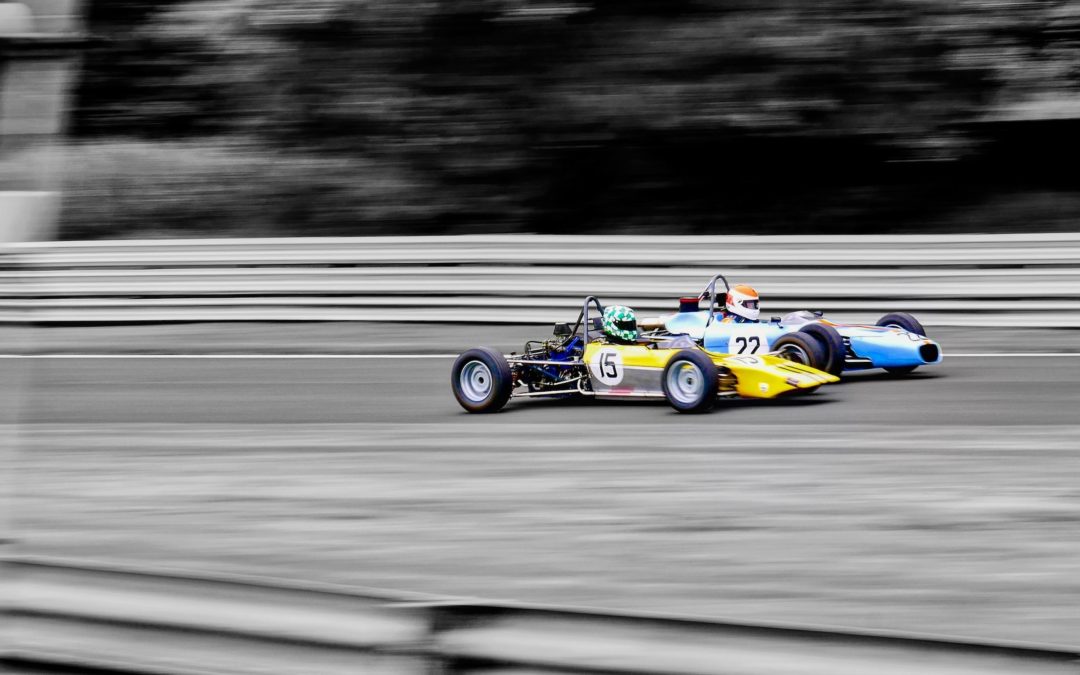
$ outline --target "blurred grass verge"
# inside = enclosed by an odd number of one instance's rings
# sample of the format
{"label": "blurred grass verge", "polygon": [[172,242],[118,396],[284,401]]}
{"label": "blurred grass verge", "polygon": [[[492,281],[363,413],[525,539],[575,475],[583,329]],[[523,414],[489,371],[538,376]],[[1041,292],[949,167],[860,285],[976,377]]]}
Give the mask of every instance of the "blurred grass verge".
{"label": "blurred grass verge", "polygon": [[[262,148],[256,142],[208,138],[168,142],[125,139],[78,143],[51,149],[62,172],[64,191],[61,239],[432,234],[495,231],[545,231],[551,228],[531,226],[520,210],[500,221],[489,212],[470,225],[459,193],[441,189],[433,177],[402,163],[348,155],[321,154]],[[1014,189],[977,196],[937,213],[932,220],[916,224],[881,226],[879,222],[787,229],[781,220],[771,227],[757,224],[758,233],[823,231],[852,233],[925,232],[1073,231],[1080,214],[1080,193],[1061,189]],[[640,214],[609,226],[611,232],[652,232],[646,225],[659,215]],[[0,160],[0,180],[18,185],[20,170],[13,160]],[[667,232],[699,232],[701,228],[672,222]],[[582,223],[584,233],[595,231],[598,223]]]}
{"label": "blurred grass verge", "polygon": [[155,142],[136,140],[79,143],[57,150],[64,155],[65,211],[64,238],[87,239],[122,237],[316,235],[333,233],[329,223],[371,234],[387,233],[423,217],[433,201],[413,201],[408,196],[423,191],[423,180],[401,165],[386,166],[365,158],[273,152],[234,139],[207,139],[177,142]]}

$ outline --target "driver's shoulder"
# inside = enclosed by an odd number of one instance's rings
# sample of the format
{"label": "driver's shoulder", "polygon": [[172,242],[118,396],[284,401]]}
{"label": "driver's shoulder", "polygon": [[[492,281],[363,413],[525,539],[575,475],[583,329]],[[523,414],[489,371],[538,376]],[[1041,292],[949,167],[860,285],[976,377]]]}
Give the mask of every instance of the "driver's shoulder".
{"label": "driver's shoulder", "polygon": [[749,325],[758,324],[760,321],[751,320],[729,314],[723,317],[719,322],[720,323],[730,325]]}

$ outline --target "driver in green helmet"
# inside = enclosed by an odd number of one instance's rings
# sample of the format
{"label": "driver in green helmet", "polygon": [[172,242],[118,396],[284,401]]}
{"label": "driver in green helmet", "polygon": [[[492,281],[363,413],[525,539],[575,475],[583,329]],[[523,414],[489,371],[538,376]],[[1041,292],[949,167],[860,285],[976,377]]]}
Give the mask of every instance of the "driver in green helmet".
{"label": "driver in green helmet", "polygon": [[606,337],[615,344],[635,344],[639,335],[635,311],[627,306],[617,305],[605,307],[602,317],[602,330]]}

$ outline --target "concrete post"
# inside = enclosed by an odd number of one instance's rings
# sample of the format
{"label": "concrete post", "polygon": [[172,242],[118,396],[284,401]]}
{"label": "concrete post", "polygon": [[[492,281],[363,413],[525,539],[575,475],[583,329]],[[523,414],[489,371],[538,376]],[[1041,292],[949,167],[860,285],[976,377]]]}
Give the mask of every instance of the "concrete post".
{"label": "concrete post", "polygon": [[[82,45],[80,7],[81,0],[26,0],[22,2],[0,2],[0,256],[6,243],[54,238],[59,215],[61,143],[72,82],[78,71],[79,49]],[[19,416],[28,390],[29,364],[24,358],[0,360],[0,560],[10,555],[17,537],[16,504],[18,477]],[[4,329],[0,352],[17,352],[29,338],[28,326]]]}
{"label": "concrete post", "polygon": [[64,128],[72,82],[78,70],[79,23],[78,0],[27,0],[23,3],[0,2],[0,243],[54,238],[59,214],[59,183],[60,141]]}

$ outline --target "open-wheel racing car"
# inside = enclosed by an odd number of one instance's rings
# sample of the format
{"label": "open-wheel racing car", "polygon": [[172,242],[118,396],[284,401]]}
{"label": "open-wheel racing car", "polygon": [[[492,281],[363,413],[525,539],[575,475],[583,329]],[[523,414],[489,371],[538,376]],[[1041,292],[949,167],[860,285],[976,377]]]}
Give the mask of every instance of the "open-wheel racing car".
{"label": "open-wheel racing car", "polygon": [[451,385],[456,400],[469,412],[479,413],[499,411],[511,398],[580,396],[607,399],[644,398],[666,399],[678,412],[707,412],[720,397],[773,398],[787,394],[811,392],[824,384],[838,381],[837,377],[781,356],[763,353],[732,355],[710,352],[685,335],[677,335],[662,329],[641,333],[630,343],[615,342],[602,329],[599,315],[605,309],[595,297],[588,296],[574,324],[557,323],[551,339],[527,342],[522,353],[506,355],[484,346],[461,353],[452,366]]}
{"label": "open-wheel racing car", "polygon": [[[670,333],[687,335],[708,350],[739,355],[776,352],[837,376],[843,372],[880,367],[893,374],[907,374],[924,365],[941,363],[942,359],[941,347],[927,336],[922,324],[909,314],[901,312],[884,314],[874,325],[836,323],[825,319],[820,312],[798,311],[766,322],[728,323],[715,320],[719,310],[716,285],[721,280],[727,293],[731,289],[723,275],[715,275],[700,296],[680,299],[680,311],[658,320]],[[709,307],[702,310],[699,303],[708,300]]]}

